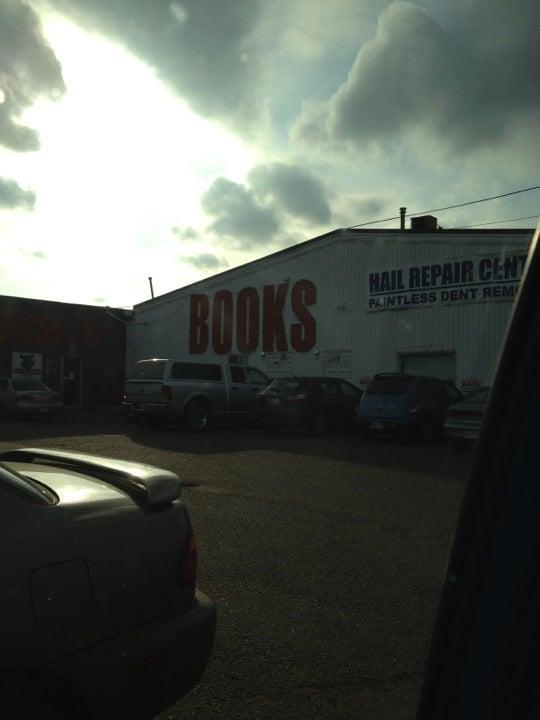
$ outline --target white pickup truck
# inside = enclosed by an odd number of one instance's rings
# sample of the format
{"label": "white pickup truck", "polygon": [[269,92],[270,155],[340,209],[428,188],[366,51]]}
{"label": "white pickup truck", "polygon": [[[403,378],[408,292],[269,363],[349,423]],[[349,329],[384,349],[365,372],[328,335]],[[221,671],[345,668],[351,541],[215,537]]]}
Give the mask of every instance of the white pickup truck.
{"label": "white pickup truck", "polygon": [[149,359],[138,361],[128,375],[122,405],[125,415],[130,419],[140,419],[153,426],[160,426],[181,421],[194,431],[205,431],[213,420],[242,419],[253,419],[257,410],[257,396],[270,382],[269,378],[258,369],[248,366],[225,363],[189,361],[173,359]]}

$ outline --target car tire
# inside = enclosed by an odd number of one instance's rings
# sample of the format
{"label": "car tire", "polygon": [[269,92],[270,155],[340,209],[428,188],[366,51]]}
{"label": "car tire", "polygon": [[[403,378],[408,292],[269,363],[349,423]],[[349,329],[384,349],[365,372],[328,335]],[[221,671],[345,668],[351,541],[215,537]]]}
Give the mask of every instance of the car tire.
{"label": "car tire", "polygon": [[203,432],[207,430],[211,421],[211,409],[210,405],[207,401],[200,399],[191,400],[186,409],[184,414],[186,426],[192,431],[197,432]]}
{"label": "car tire", "polygon": [[321,410],[315,412],[310,422],[310,430],[312,434],[316,437],[321,437],[325,435],[328,431],[328,422],[325,413]]}
{"label": "car tire", "polygon": [[453,451],[464,452],[468,451],[471,446],[471,442],[463,438],[452,438],[450,441],[450,446]]}
{"label": "car tire", "polygon": [[436,428],[434,422],[430,419],[426,418],[420,422],[418,430],[418,438],[421,443],[425,445],[429,445],[435,440],[436,436]]}

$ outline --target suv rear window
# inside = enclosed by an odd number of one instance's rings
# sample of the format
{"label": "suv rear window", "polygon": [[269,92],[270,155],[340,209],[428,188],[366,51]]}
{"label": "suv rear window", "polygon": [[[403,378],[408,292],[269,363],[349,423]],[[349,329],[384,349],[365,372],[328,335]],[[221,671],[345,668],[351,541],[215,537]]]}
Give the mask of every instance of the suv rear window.
{"label": "suv rear window", "polygon": [[366,394],[402,395],[405,395],[411,382],[412,378],[408,377],[389,376],[376,378],[371,382],[366,391]]}
{"label": "suv rear window", "polygon": [[220,365],[199,363],[174,363],[171,370],[171,379],[210,381],[222,381],[222,376]]}
{"label": "suv rear window", "polygon": [[166,360],[143,360],[137,362],[127,378],[130,380],[162,380],[166,364]]}

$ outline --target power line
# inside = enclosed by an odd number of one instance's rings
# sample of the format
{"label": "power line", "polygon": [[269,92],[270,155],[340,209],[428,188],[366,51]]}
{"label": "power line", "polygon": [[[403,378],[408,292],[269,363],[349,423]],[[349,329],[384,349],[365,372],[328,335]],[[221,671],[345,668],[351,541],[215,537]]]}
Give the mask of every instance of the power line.
{"label": "power line", "polygon": [[[537,185],[497,195],[451,205],[415,213],[406,213],[405,217],[412,217],[420,215],[424,215],[467,206],[492,200],[511,196],[534,190],[540,189],[540,185]],[[400,219],[400,215],[388,218],[376,220],[349,226],[351,229],[384,222],[388,222]]]}
{"label": "power line", "polygon": [[505,219],[494,221],[485,222],[479,223],[472,225],[465,226],[457,229],[465,229],[487,225],[490,225],[499,223],[514,222],[523,220],[534,219],[540,217],[540,212],[535,215],[527,216],[517,218]]}

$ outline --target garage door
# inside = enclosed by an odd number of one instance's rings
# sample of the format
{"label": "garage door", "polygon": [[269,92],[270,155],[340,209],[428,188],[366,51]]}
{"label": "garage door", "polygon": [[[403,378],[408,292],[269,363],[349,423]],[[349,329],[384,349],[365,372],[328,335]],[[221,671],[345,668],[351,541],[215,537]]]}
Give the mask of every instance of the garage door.
{"label": "garage door", "polygon": [[455,353],[436,353],[432,354],[426,353],[420,353],[416,354],[404,354],[400,356],[401,371],[417,375],[423,375],[445,379],[449,379],[453,381],[455,378]]}

